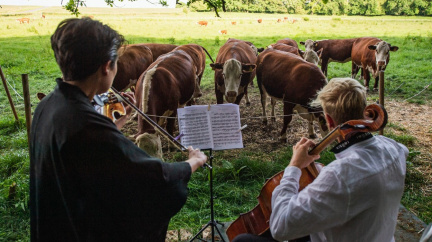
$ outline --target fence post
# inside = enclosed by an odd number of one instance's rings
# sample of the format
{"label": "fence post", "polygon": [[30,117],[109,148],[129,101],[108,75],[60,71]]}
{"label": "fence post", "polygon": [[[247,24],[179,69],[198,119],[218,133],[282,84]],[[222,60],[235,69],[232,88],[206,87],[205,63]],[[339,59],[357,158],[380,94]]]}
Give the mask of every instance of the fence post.
{"label": "fence post", "polygon": [[22,80],[23,92],[25,108],[26,125],[27,131],[28,143],[30,149],[30,137],[31,117],[31,109],[30,96],[28,80],[28,74],[22,74]]}
{"label": "fence post", "polygon": [[15,120],[18,121],[19,121],[18,116],[16,111],[11,97],[7,86],[6,80],[2,71],[1,66],[0,67],[0,74],[3,84],[4,87],[10,104],[12,110],[15,117]]}
{"label": "fence post", "polygon": [[[384,108],[384,72],[385,71],[381,70],[379,72],[379,104],[383,106]],[[381,135],[383,135],[383,129],[379,131],[380,136]]]}

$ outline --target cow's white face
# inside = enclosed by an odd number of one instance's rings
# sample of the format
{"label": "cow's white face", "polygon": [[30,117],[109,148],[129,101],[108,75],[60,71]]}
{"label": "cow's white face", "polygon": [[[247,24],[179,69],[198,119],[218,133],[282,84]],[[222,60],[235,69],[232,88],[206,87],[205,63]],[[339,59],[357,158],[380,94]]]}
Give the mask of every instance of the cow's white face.
{"label": "cow's white face", "polygon": [[387,64],[387,60],[389,57],[389,52],[392,51],[397,51],[398,49],[398,47],[396,46],[392,46],[388,43],[384,41],[381,41],[375,45],[371,45],[367,47],[371,50],[375,50],[376,51],[375,55],[376,61],[376,65],[379,67],[385,67]]}
{"label": "cow's white face", "polygon": [[241,78],[243,73],[242,70],[242,66],[240,62],[238,60],[234,59],[229,59],[224,63],[223,68],[223,75],[225,87],[225,93],[226,101],[232,103],[233,103],[238,95],[238,91],[240,86]]}
{"label": "cow's white face", "polygon": [[313,40],[309,39],[304,42],[306,52],[308,50],[314,50],[314,46],[315,42]]}

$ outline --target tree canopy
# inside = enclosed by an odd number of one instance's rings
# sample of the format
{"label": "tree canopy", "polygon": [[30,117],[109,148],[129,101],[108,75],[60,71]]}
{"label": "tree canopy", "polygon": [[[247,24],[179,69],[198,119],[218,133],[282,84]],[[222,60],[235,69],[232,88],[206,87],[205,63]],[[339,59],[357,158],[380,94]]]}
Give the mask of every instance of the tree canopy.
{"label": "tree canopy", "polygon": [[[196,11],[213,11],[217,17],[220,17],[219,11],[240,12],[275,13],[306,14],[333,15],[364,15],[368,16],[383,15],[400,15],[411,16],[413,15],[432,16],[432,0],[363,0],[359,1],[353,0],[187,0],[186,5],[190,8]],[[79,15],[79,7],[85,6],[85,0],[68,0],[64,5],[62,0],[62,6],[73,14]],[[167,6],[167,0],[117,0],[121,2],[126,1],[146,1],[152,3],[158,3],[163,6]],[[114,7],[114,0],[104,0],[108,6]],[[176,0],[176,4],[184,4]]]}

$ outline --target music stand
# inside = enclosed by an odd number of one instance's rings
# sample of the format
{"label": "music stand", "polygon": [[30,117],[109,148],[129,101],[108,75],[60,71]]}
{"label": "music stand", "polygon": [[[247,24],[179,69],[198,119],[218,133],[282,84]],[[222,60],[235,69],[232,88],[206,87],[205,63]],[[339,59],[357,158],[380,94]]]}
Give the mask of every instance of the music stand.
{"label": "music stand", "polygon": [[213,160],[212,149],[209,149],[209,154],[210,166],[208,167],[210,172],[210,200],[211,220],[191,239],[190,242],[191,242],[195,239],[209,226],[211,226],[212,240],[210,241],[214,242],[215,233],[214,231],[215,227],[221,239],[225,242],[225,241],[221,233],[217,227],[217,224],[224,225],[214,219],[214,206],[213,187],[213,174],[212,169],[213,171],[213,166],[212,162]]}

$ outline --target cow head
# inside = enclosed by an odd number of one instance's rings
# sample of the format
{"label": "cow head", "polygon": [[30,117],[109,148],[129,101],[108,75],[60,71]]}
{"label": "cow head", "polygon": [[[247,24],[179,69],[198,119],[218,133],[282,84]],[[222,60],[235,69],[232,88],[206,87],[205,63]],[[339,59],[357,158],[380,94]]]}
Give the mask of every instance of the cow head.
{"label": "cow head", "polygon": [[225,92],[224,94],[227,102],[233,103],[238,95],[242,76],[245,73],[251,72],[255,69],[256,65],[254,64],[244,64],[239,61],[235,59],[230,59],[222,63],[218,63],[210,64],[213,70],[217,69],[222,70],[222,74],[224,81]]}
{"label": "cow head", "polygon": [[386,66],[387,65],[387,61],[389,58],[389,51],[397,51],[398,49],[398,47],[396,46],[392,46],[388,43],[384,41],[381,41],[375,45],[370,45],[369,44],[368,49],[377,51],[376,52],[375,54],[376,64],[379,68],[380,69]]}
{"label": "cow head", "polygon": [[313,49],[317,46],[317,42],[310,39],[306,40],[305,42],[301,41],[300,44],[305,46],[305,50],[315,50]]}
{"label": "cow head", "polygon": [[316,65],[318,65],[320,61],[323,48],[322,48],[316,52],[313,50],[308,50],[304,51],[302,56],[305,61],[312,63]]}

